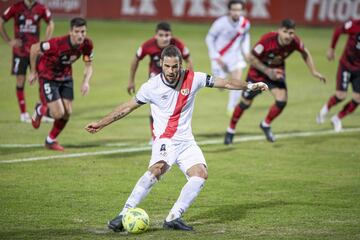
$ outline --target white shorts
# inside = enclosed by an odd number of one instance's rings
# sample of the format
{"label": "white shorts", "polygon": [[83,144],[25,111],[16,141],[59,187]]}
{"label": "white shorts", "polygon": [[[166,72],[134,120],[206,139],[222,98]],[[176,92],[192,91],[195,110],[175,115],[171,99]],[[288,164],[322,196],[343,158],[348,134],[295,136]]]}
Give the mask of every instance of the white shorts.
{"label": "white shorts", "polygon": [[226,69],[224,69],[214,60],[211,61],[212,74],[213,76],[223,78],[225,79],[227,76],[229,74],[235,70],[238,69],[244,69],[247,65],[245,61],[238,61],[230,62],[225,62],[226,66]]}
{"label": "white shorts", "polygon": [[164,161],[171,167],[175,162],[179,166],[180,170],[187,176],[186,172],[188,169],[197,164],[202,164],[207,166],[205,159],[201,150],[195,141],[187,141],[183,142],[177,141],[173,141],[170,139],[163,138],[159,139],[155,139],[152,146],[152,154],[149,166],[150,167],[160,161]]}

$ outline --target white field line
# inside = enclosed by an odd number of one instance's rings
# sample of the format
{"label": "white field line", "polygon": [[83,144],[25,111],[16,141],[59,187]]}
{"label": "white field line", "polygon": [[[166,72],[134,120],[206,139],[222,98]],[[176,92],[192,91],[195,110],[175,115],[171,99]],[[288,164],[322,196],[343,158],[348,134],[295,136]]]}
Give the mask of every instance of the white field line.
{"label": "white field line", "polygon": [[[102,155],[106,155],[118,153],[124,153],[141,152],[151,150],[151,146],[137,146],[139,147],[122,148],[120,149],[91,152],[76,153],[72,154],[67,154],[47,156],[37,157],[25,158],[6,160],[0,160],[0,164],[3,163],[12,163],[27,162],[48,160],[55,159],[71,158],[80,157]],[[325,131],[305,132],[298,132],[290,133],[276,134],[276,139],[282,139],[298,137],[302,137],[319,136],[327,135],[340,134],[335,132],[332,130],[323,130]],[[262,135],[252,136],[238,137],[234,138],[234,143],[263,140],[266,138]],[[222,144],[224,139],[214,139],[212,140],[207,140],[196,142],[200,145],[207,145]],[[360,128],[352,128],[350,129],[344,129],[343,132],[360,132]],[[114,146],[118,146],[116,143]]]}
{"label": "white field line", "polygon": [[[44,144],[0,144],[0,148],[31,148],[44,147]],[[100,144],[96,146],[103,147],[121,147],[128,146],[131,144],[129,143],[108,143],[104,144]]]}

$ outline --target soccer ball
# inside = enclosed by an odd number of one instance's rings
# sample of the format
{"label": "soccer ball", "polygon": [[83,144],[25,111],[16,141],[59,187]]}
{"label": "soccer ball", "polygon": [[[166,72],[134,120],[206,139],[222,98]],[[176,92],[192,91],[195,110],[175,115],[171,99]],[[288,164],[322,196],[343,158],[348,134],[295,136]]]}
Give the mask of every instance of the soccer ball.
{"label": "soccer ball", "polygon": [[133,209],[129,209],[123,217],[122,222],[124,227],[127,232],[132,233],[141,233],[146,231],[149,227],[150,222],[148,214],[142,209],[140,208],[131,208]]}

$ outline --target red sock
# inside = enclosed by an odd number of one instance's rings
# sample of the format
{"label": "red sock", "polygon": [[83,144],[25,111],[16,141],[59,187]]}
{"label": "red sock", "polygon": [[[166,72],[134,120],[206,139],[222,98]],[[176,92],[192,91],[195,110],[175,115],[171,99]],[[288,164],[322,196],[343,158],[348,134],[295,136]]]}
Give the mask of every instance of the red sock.
{"label": "red sock", "polygon": [[55,120],[53,124],[53,128],[51,130],[49,134],[50,138],[55,139],[56,139],[56,138],[64,128],[65,127],[67,122],[69,121],[64,119],[58,119],[60,120]]}
{"label": "red sock", "polygon": [[333,106],[334,106],[340,102],[342,101],[335,96],[337,95],[332,95],[334,96],[330,97],[327,103],[327,107],[329,111]]}
{"label": "red sock", "polygon": [[338,117],[341,119],[345,117],[347,115],[355,111],[355,110],[359,104],[360,103],[358,103],[353,100],[349,102],[348,102],[340,112],[339,111]]}
{"label": "red sock", "polygon": [[276,117],[280,115],[280,114],[284,108],[281,108],[279,107],[275,104],[271,106],[265,120],[265,123],[270,124],[271,124],[271,123]]}
{"label": "red sock", "polygon": [[44,105],[42,103],[40,109],[41,115],[46,116],[48,115],[48,109],[47,105]]}
{"label": "red sock", "polygon": [[244,112],[248,107],[247,106],[244,110],[244,108],[242,108],[242,104],[241,106],[240,104],[236,106],[233,112],[233,113],[230,123],[230,127],[231,129],[235,129],[237,124],[237,123],[241,117]]}
{"label": "red sock", "polygon": [[22,87],[16,87],[16,93],[18,101],[19,106],[21,113],[25,113],[26,111],[26,105],[25,101],[24,88]]}

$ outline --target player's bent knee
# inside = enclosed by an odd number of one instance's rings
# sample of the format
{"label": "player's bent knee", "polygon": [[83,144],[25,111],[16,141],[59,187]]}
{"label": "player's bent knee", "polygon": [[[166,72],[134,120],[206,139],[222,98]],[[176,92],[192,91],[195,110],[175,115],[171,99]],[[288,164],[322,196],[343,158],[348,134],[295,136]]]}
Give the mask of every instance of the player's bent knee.
{"label": "player's bent knee", "polygon": [[59,111],[53,111],[52,113],[51,111],[51,115],[55,120],[59,120],[63,118],[64,114],[63,112]]}
{"label": "player's bent knee", "polygon": [[336,98],[340,101],[342,101],[346,98],[347,94],[347,92],[345,91],[336,91],[336,95],[335,93]]}
{"label": "player's bent knee", "polygon": [[148,170],[159,180],[160,180],[161,176],[167,171],[169,167],[167,163],[164,161],[160,161],[151,166]]}
{"label": "player's bent knee", "polygon": [[284,109],[287,104],[287,102],[285,101],[276,101],[275,104],[278,108],[283,109]]}
{"label": "player's bent knee", "polygon": [[360,104],[360,93],[355,93],[354,91],[353,95],[353,99],[357,102],[356,103]]}
{"label": "player's bent knee", "polygon": [[246,103],[243,101],[241,101],[239,105],[241,109],[245,110],[249,108],[251,105],[251,101],[248,101],[248,103]]}
{"label": "player's bent knee", "polygon": [[202,164],[198,164],[193,166],[187,171],[187,175],[190,177],[192,177],[196,176],[202,178],[206,180],[208,179],[208,175],[207,168]]}
{"label": "player's bent knee", "polygon": [[208,179],[208,174],[206,170],[204,171],[199,171],[197,176],[202,178],[206,180]]}
{"label": "player's bent knee", "polygon": [[66,114],[65,112],[62,118],[62,119],[67,120],[69,120],[70,116],[70,114],[66,112]]}

